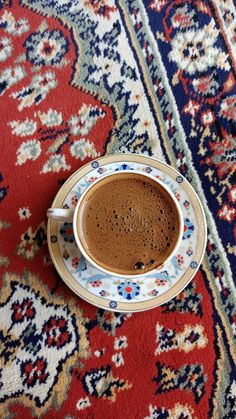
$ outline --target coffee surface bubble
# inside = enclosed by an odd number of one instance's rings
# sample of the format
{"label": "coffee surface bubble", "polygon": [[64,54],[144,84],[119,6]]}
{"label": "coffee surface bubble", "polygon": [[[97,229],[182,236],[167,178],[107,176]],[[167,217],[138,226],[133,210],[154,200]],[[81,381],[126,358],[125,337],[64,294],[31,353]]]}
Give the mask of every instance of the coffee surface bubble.
{"label": "coffee surface bubble", "polygon": [[165,189],[151,178],[144,178],[143,174],[121,173],[103,179],[92,187],[85,196],[81,204],[78,214],[77,227],[82,246],[91,258],[102,267],[119,274],[134,275],[149,271],[162,264],[172,251],[178,238],[179,228],[179,218],[177,210],[171,198]]}

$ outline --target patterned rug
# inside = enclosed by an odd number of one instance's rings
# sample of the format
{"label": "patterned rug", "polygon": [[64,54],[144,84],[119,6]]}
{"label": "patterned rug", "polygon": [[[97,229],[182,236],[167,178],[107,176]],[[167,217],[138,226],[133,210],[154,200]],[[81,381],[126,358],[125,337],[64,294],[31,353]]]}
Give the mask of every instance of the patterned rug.
{"label": "patterned rug", "polygon": [[[235,343],[236,328],[234,275],[236,248],[236,82],[236,10],[233,0],[70,0],[0,0],[0,54],[1,164],[0,191],[1,209],[0,234],[1,238],[0,351],[0,418],[47,418],[144,419],[236,418]],[[132,315],[107,312],[93,307],[71,293],[57,274],[49,257],[46,241],[46,211],[63,182],[78,168],[98,156],[122,152],[139,153],[159,158],[175,167],[189,180],[198,193],[206,213],[209,234],[206,254],[201,268],[187,288],[167,304],[151,311]]]}

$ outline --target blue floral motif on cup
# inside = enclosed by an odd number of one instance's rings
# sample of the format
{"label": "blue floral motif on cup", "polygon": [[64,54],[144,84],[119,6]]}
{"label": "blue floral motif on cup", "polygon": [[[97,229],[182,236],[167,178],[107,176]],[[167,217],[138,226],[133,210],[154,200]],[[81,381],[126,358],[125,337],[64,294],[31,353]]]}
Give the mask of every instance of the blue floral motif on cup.
{"label": "blue floral motif on cup", "polygon": [[67,222],[65,222],[61,228],[60,231],[60,233],[66,243],[67,242],[72,243],[74,241],[73,226],[71,223]]}
{"label": "blue floral motif on cup", "polygon": [[123,282],[118,286],[118,291],[119,295],[123,296],[125,299],[130,300],[134,299],[135,297],[139,295],[140,291],[140,286],[138,285],[134,282],[128,280]]}
{"label": "blue floral motif on cup", "polygon": [[194,230],[194,226],[191,221],[187,218],[185,218],[184,221],[184,230],[183,239],[185,239],[190,238]]}
{"label": "blue floral motif on cup", "polygon": [[133,167],[129,166],[131,165],[124,164],[120,164],[122,165],[119,165],[117,169],[114,170],[117,171],[121,171],[130,170],[134,170]]}

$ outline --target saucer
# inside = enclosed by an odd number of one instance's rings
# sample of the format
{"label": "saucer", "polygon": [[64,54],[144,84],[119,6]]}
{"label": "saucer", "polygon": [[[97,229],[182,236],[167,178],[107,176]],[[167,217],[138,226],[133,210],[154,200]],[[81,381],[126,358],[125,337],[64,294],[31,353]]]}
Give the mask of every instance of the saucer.
{"label": "saucer", "polygon": [[73,208],[84,190],[94,181],[106,173],[129,170],[134,170],[144,173],[149,173],[161,180],[175,195],[183,212],[184,224],[184,233],[179,247],[175,255],[158,271],[142,278],[130,279],[119,278],[107,275],[92,266],[80,253],[75,243],[71,224],[67,222],[59,222],[55,220],[49,220],[47,232],[49,252],[56,269],[63,280],[76,294],[88,302],[98,307],[108,310],[122,312],[137,312],[147,310],[162,305],[174,297],[185,288],[195,274],[201,263],[205,250],[207,235],[206,221],[202,206],[196,193],[187,180],[178,172],[167,164],[153,158],[132,154],[122,154],[102,157],[84,166],[73,174],[63,185],[57,194],[51,207],[60,208]]}

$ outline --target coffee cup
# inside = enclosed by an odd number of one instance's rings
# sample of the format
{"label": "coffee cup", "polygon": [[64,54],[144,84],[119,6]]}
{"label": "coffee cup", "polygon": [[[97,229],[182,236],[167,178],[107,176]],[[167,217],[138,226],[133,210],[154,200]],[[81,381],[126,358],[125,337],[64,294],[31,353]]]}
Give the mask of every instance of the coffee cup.
{"label": "coffee cup", "polygon": [[73,231],[76,244],[86,260],[99,270],[109,275],[121,278],[134,279],[153,274],[161,269],[176,253],[183,235],[183,216],[179,203],[172,191],[159,179],[149,174],[131,170],[105,174],[93,182],[81,195],[74,209],[48,208],[47,215],[49,219],[71,222],[73,226]]}

